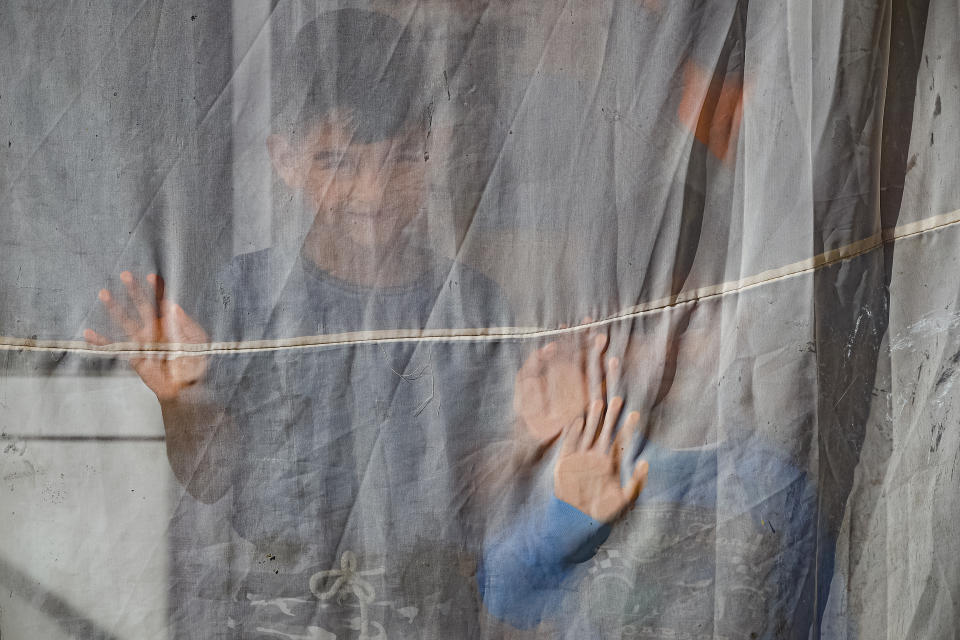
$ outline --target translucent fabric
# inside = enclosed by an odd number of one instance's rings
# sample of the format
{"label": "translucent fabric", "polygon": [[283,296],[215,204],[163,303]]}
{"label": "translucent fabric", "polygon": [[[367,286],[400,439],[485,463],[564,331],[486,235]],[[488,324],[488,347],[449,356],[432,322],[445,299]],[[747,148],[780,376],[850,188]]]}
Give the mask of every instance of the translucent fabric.
{"label": "translucent fabric", "polygon": [[13,0],[0,4],[0,509],[0,638],[684,638],[946,638],[955,635],[960,587],[957,486],[960,331],[958,292],[960,12],[947,0],[777,2],[666,0],[478,2],[443,0],[36,3]]}

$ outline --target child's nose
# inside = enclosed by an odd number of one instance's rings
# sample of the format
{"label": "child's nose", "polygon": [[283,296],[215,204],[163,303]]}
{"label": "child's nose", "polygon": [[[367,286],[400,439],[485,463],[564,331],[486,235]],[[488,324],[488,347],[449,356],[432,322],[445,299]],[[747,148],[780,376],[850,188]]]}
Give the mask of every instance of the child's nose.
{"label": "child's nose", "polygon": [[384,177],[378,168],[368,168],[362,167],[352,176],[350,194],[353,199],[368,202],[375,203],[379,202],[382,197],[384,189]]}

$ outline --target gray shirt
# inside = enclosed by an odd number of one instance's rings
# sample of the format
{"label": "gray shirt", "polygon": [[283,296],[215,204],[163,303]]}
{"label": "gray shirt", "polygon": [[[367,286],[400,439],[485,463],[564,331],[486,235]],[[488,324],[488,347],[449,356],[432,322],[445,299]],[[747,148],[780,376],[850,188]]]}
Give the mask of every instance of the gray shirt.
{"label": "gray shirt", "polygon": [[[473,575],[484,523],[464,504],[472,499],[475,466],[487,446],[508,438],[510,397],[516,360],[513,345],[503,341],[469,342],[419,341],[299,348],[220,356],[211,363],[209,385],[237,425],[230,512],[231,527],[265,559],[239,580],[230,622],[246,638],[254,632],[272,636],[336,633],[362,623],[373,638],[378,625],[400,637],[427,635],[426,630],[475,626],[477,617],[464,613],[480,608]],[[212,320],[212,338],[217,341],[286,338],[362,330],[509,326],[507,305],[498,287],[476,271],[450,260],[432,259],[421,277],[408,286],[376,289],[356,286],[332,277],[302,258],[285,263],[269,250],[240,256],[217,276],[214,305],[203,313]]]}

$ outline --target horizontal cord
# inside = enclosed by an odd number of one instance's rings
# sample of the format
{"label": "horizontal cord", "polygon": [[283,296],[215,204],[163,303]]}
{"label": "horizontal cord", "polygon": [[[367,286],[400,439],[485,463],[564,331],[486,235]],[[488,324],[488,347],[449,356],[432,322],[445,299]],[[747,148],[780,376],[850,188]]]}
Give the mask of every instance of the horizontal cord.
{"label": "horizontal cord", "polygon": [[361,331],[283,339],[193,344],[180,343],[146,344],[119,342],[104,346],[93,346],[83,341],[69,340],[43,340],[0,337],[0,350],[40,352],[75,353],[113,357],[125,355],[132,356],[214,355],[228,353],[247,353],[353,345],[412,342],[477,342],[545,338],[589,330],[679,306],[735,293],[757,286],[814,271],[870,252],[888,243],[941,229],[960,222],[960,209],[878,232],[866,238],[794,263],[761,272],[752,276],[692,290],[633,306],[605,318],[564,328],[547,329],[539,327],[505,327],[421,330],[417,329]]}

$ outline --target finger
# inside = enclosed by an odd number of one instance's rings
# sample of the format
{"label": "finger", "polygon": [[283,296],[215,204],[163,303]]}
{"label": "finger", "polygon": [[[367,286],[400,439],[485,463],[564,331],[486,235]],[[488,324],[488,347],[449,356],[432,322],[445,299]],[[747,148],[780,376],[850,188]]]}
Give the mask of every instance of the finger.
{"label": "finger", "polygon": [[160,308],[161,313],[160,318],[160,323],[164,341],[175,342],[188,342],[185,338],[183,329],[185,325],[186,314],[180,306],[168,300],[162,300]]}
{"label": "finger", "polygon": [[592,341],[591,349],[588,358],[587,365],[588,387],[589,398],[600,398],[604,397],[603,386],[602,354],[606,344],[606,334],[596,334]]}
{"label": "finger", "polygon": [[546,345],[533,351],[521,367],[522,376],[527,376],[540,375],[544,366],[556,356],[558,349],[558,345],[556,341],[552,341]]}
{"label": "finger", "polygon": [[607,408],[602,428],[598,437],[596,446],[603,451],[607,451],[611,441],[613,432],[623,406],[623,399],[619,396],[615,396],[611,400]]}
{"label": "finger", "polygon": [[595,333],[591,343],[592,352],[599,359],[607,345],[608,340],[606,333]]}
{"label": "finger", "polygon": [[645,460],[641,460],[636,465],[630,480],[627,485],[623,490],[623,494],[628,506],[635,502],[645,486],[648,477],[649,465]]}
{"label": "finger", "polygon": [[561,455],[565,455],[570,454],[576,451],[583,434],[584,428],[584,417],[579,417],[568,425],[564,430],[562,446],[561,451]]}
{"label": "finger", "polygon": [[147,296],[144,290],[129,271],[125,271],[121,273],[121,279],[127,289],[127,291],[140,317],[142,323],[144,327],[148,327],[156,323],[157,313],[156,309]]}
{"label": "finger", "polygon": [[602,417],[604,406],[604,402],[600,399],[595,399],[589,406],[588,412],[585,425],[579,446],[580,450],[587,450],[592,446],[597,436],[600,429],[600,422]]}
{"label": "finger", "polygon": [[608,396],[613,395],[621,395],[620,385],[621,379],[621,372],[620,359],[616,356],[608,358],[606,368],[605,381],[606,393]]}
{"label": "finger", "polygon": [[129,338],[133,338],[140,328],[133,319],[129,316],[125,310],[120,307],[107,289],[101,289],[98,294],[98,297],[105,307],[113,323],[123,331]]}
{"label": "finger", "polygon": [[103,346],[111,344],[111,340],[90,329],[86,329],[83,333],[84,339],[89,343],[96,346]]}
{"label": "finger", "polygon": [[[596,328],[588,328],[585,333],[581,334],[584,338],[587,344],[591,344],[591,342],[595,337],[598,333]],[[589,315],[583,317],[581,321],[580,326],[589,325],[593,323],[593,317]]]}
{"label": "finger", "polygon": [[631,443],[640,421],[640,414],[636,411],[632,411],[628,415],[622,427],[618,430],[614,439],[613,448],[618,454],[622,455],[627,448]]}
{"label": "finger", "polygon": [[151,274],[153,273],[147,275],[147,280],[154,290],[154,297],[155,309],[162,315],[164,310],[165,282],[163,278],[157,274]]}

